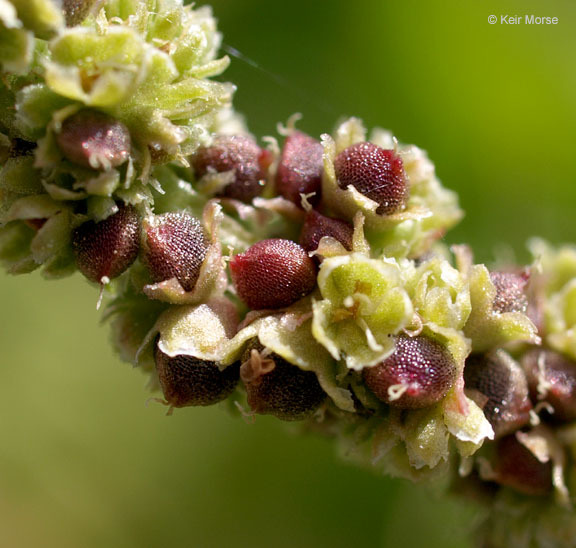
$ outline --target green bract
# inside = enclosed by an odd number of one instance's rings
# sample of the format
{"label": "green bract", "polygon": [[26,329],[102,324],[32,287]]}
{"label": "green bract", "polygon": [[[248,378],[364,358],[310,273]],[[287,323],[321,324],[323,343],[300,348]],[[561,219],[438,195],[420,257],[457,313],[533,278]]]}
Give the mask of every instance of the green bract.
{"label": "green bract", "polygon": [[435,257],[414,268],[414,273],[410,278],[408,284],[410,295],[416,310],[424,323],[434,329],[434,327],[460,330],[464,327],[471,310],[469,287],[465,279],[458,270],[451,266],[449,262],[443,259]]}
{"label": "green bract", "polygon": [[[71,274],[75,269],[74,259],[70,247],[71,230],[78,222],[68,206],[60,204],[45,194],[36,194],[14,200],[11,206],[0,219],[3,225],[0,229],[0,256],[13,273],[29,272],[44,264],[43,272],[48,277],[61,277]],[[34,222],[39,220],[43,220],[38,225]],[[19,246],[19,253],[15,252]]]}
{"label": "green bract", "polygon": [[64,24],[64,18],[62,13],[60,0],[10,0],[10,2],[16,9],[19,18],[25,28],[33,32],[36,37],[42,39],[48,39],[63,28]]}
{"label": "green bract", "polygon": [[188,355],[200,359],[222,363],[226,350],[228,341],[236,331],[238,321],[235,306],[229,301],[222,298],[216,298],[199,305],[172,306],[160,315],[156,323],[146,336],[141,347],[138,352],[137,359],[143,359],[152,352],[152,343],[159,334],[158,345],[161,351],[171,357],[178,355]]}
{"label": "green bract", "polygon": [[[0,177],[0,224],[12,223],[0,229],[3,233],[0,253],[12,272],[25,272],[49,262],[44,272],[52,276],[68,274],[75,269],[69,243],[72,230],[86,220],[100,221],[117,211],[119,202],[136,205],[144,212],[151,207],[155,197],[165,195],[162,180],[171,188],[172,170],[163,172],[154,167],[171,161],[187,166],[186,157],[200,145],[208,142],[212,131],[239,127],[237,116],[229,108],[233,86],[208,79],[223,72],[229,62],[227,57],[216,58],[220,37],[209,8],[194,9],[180,0],[110,1],[100,4],[100,12],[89,14],[81,24],[66,28],[59,0],[1,0],[0,5],[0,47],[4,73],[0,87],[0,130],[3,134],[0,149],[3,167]],[[95,110],[123,123],[128,128],[132,145],[128,161],[116,168],[109,167],[100,171],[74,164],[64,158],[57,141],[63,122],[83,109]],[[36,210],[34,219],[22,213],[28,206],[25,198],[38,196],[52,207]],[[207,199],[192,200],[195,209],[201,211]],[[36,226],[15,226],[32,219]],[[175,199],[166,197],[163,207]],[[175,210],[188,204],[170,205]],[[19,253],[7,251],[20,246]]]}
{"label": "green bract", "polygon": [[[64,27],[64,19],[59,0],[0,0],[0,64],[4,70],[19,74],[25,74],[33,61],[35,42],[35,38],[47,40],[52,37]],[[42,49],[41,44],[37,49]]]}
{"label": "green bract", "polygon": [[466,279],[445,259],[435,257],[413,268],[413,272],[409,278],[407,287],[415,310],[418,316],[420,325],[426,333],[446,345],[454,357],[459,371],[463,371],[464,361],[470,351],[470,343],[463,334],[462,330],[467,321],[471,311],[470,290]]}
{"label": "green bract", "polygon": [[412,466],[418,469],[426,466],[432,469],[442,462],[448,462],[450,454],[449,440],[452,435],[456,441],[456,446],[460,454],[464,457],[471,455],[479,448],[486,439],[493,439],[494,435],[492,428],[477,405],[467,398],[457,395],[457,388],[451,391],[443,402],[432,408],[412,411],[407,416],[398,428],[402,433],[409,461]]}
{"label": "green bract", "polygon": [[312,371],[317,375],[319,383],[337,407],[348,412],[354,412],[354,405],[350,391],[346,388],[339,385],[337,364],[327,351],[314,339],[311,332],[310,305],[309,300],[305,301],[294,306],[290,311],[283,314],[273,315],[257,319],[239,331],[237,335],[229,342],[223,362],[228,364],[241,358],[246,344],[251,340],[257,338],[263,346],[287,361],[306,371]]}
{"label": "green bract", "polygon": [[32,59],[33,45],[34,41],[33,34],[24,28],[22,22],[18,19],[15,7],[7,0],[0,0],[0,57],[2,65],[4,69],[15,73],[24,73]]}
{"label": "green bract", "polygon": [[537,343],[539,339],[536,328],[529,318],[523,312],[513,312],[499,313],[493,309],[493,303],[496,292],[488,271],[484,265],[474,265],[469,273],[469,279],[472,304],[472,311],[464,330],[467,336],[471,338],[474,351],[481,352],[516,341]]}
{"label": "green bract", "polygon": [[371,259],[359,253],[325,259],[317,277],[322,299],[314,303],[314,318],[312,328],[314,336],[332,355],[335,359],[344,359],[348,368],[358,370],[380,362],[391,353],[394,345],[391,336],[398,333],[413,320],[413,308],[407,293],[403,286],[402,272],[397,262]]}
{"label": "green bract", "polygon": [[546,341],[551,347],[576,359],[576,247],[568,245],[556,248],[541,240],[534,240],[529,244],[536,261],[535,276],[535,289],[539,306],[538,311],[543,323],[542,330]]}
{"label": "green bract", "polygon": [[[208,81],[208,77],[220,74],[228,64],[228,58],[214,59],[220,41],[209,9],[194,10],[175,1],[164,3],[167,11],[157,12],[157,1],[133,3],[120,2],[108,4],[91,25],[87,24],[64,31],[50,43],[51,59],[46,65],[46,101],[51,92],[85,106],[96,108],[113,116],[126,124],[139,153],[136,157],[146,177],[149,163],[161,158],[162,162],[177,160],[185,163],[185,157],[209,136],[208,130],[213,126],[215,111],[229,104],[233,89],[230,85]],[[53,129],[57,132],[60,119],[56,116]],[[30,106],[24,101],[19,108],[26,110]]]}
{"label": "green bract", "polygon": [[427,408],[402,412],[396,409],[389,412],[370,417],[355,418],[347,417],[340,422],[337,429],[340,442],[346,456],[364,465],[372,465],[390,475],[417,480],[445,477],[452,462],[453,450],[454,445],[462,458],[468,457],[478,450],[486,439],[493,439],[494,433],[479,407],[467,398],[457,395],[457,390],[452,390],[440,404]]}
{"label": "green bract", "polygon": [[[107,305],[104,318],[111,323],[111,339],[114,348],[122,360],[135,366],[139,366],[149,373],[153,372],[154,368],[153,351],[138,353],[149,333],[153,328],[162,312],[168,308],[167,304],[146,298],[142,293],[138,292],[132,284],[124,282],[121,293]],[[152,374],[151,382],[155,383],[155,378]]]}

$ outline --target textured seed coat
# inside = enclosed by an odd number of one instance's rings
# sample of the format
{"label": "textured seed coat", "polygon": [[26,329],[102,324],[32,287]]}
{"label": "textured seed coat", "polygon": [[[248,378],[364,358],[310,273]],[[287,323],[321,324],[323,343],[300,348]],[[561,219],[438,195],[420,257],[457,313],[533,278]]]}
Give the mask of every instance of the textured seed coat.
{"label": "textured seed coat", "polygon": [[201,360],[185,355],[178,355],[174,357],[170,357],[165,354],[156,346],[155,351],[155,361],[161,387],[166,401],[173,407],[200,406],[208,406],[223,400],[229,396],[236,387],[239,377],[239,363],[231,365],[222,370],[213,362]]}
{"label": "textured seed coat", "polygon": [[521,368],[508,356],[495,353],[485,355],[468,357],[464,371],[465,389],[479,392],[484,397],[479,399],[473,392],[470,396],[481,406],[486,417],[493,427],[496,436],[499,437],[512,432],[529,423],[532,406],[529,397],[527,380]]}
{"label": "textured seed coat", "polygon": [[72,237],[72,244],[76,257],[77,267],[88,279],[96,283],[104,283],[106,278],[111,279],[115,278],[121,274],[136,260],[139,251],[140,231],[140,223],[138,214],[132,206],[123,206],[117,213],[100,222],[89,221],[83,224],[74,231]]}
{"label": "textured seed coat", "polygon": [[250,202],[255,197],[262,193],[266,180],[266,173],[269,162],[269,155],[266,150],[261,149],[253,139],[244,135],[220,135],[215,138],[214,142],[211,146],[200,148],[192,158],[192,163],[198,180],[210,173],[216,173],[233,172],[233,181],[225,186],[219,195],[245,202]]}
{"label": "textured seed coat", "polygon": [[283,420],[290,421],[302,420],[312,415],[326,397],[314,372],[305,371],[274,354],[265,355],[252,348],[247,355],[240,369],[240,374],[246,390],[248,403],[253,413],[273,415]]}
{"label": "textured seed coat", "polygon": [[347,223],[341,220],[328,217],[321,214],[314,210],[310,210],[307,214],[302,229],[300,237],[300,244],[306,251],[311,252],[317,249],[322,237],[329,236],[340,242],[348,251],[352,251],[353,232],[353,228]]}
{"label": "textured seed coat", "polygon": [[316,284],[316,265],[304,249],[294,242],[283,239],[267,239],[259,242],[250,247],[246,252],[235,256],[230,263],[230,268],[233,282],[239,297],[253,310],[282,308],[290,305],[309,293],[313,290]]}
{"label": "textured seed coat", "polygon": [[62,124],[61,131],[55,136],[62,154],[70,161],[84,167],[103,170],[119,166],[128,160],[131,149],[131,144],[129,130],[122,122],[105,114],[95,111],[83,110],[67,118]]}
{"label": "textured seed coat", "polygon": [[388,215],[402,210],[408,197],[408,190],[407,179],[402,160],[393,150],[384,149],[372,143],[362,142],[348,147],[336,156],[334,163],[336,177],[339,187],[345,190],[350,184],[364,195],[379,204],[376,213]]}
{"label": "textured seed coat", "polygon": [[525,292],[528,281],[528,276],[511,272],[504,272],[494,271],[490,273],[491,280],[496,289],[496,295],[493,302],[493,306],[494,310],[500,313],[513,312],[526,312],[528,305],[528,300]]}
{"label": "textured seed coat", "polygon": [[185,291],[192,291],[198,279],[203,261],[207,253],[208,243],[201,224],[196,218],[185,212],[178,213],[167,213],[155,217],[145,225],[145,243],[143,251],[143,261],[148,267],[153,281],[157,283],[171,279],[176,278]]}
{"label": "textured seed coat", "polygon": [[320,142],[301,132],[294,132],[287,137],[284,146],[276,177],[276,189],[279,194],[301,207],[301,194],[307,195],[314,193],[313,197],[308,197],[308,201],[313,204],[319,202],[323,168],[323,149]]}
{"label": "textured seed coat", "polygon": [[423,408],[434,404],[442,400],[454,383],[456,372],[456,365],[452,356],[444,346],[433,340],[423,336],[410,337],[401,335],[396,338],[396,347],[394,353],[380,364],[363,369],[363,378],[369,389],[381,400],[395,407],[404,408]]}

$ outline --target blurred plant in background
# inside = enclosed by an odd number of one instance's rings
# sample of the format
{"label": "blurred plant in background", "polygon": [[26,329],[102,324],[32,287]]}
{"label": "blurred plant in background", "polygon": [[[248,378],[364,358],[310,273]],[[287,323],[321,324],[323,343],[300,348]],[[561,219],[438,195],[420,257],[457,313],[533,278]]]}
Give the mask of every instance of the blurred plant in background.
{"label": "blurred plant in background", "polygon": [[[367,545],[399,545],[422,542],[412,538],[414,504],[422,503],[428,516],[453,514],[449,500],[442,507],[412,490],[399,492],[399,484],[333,464],[329,446],[318,440],[285,439],[277,424],[260,419],[251,427],[204,409],[165,421],[157,409],[138,407],[144,394],[105,351],[104,336],[94,337],[94,317],[87,318],[85,336],[77,341],[80,309],[63,307],[79,298],[86,311],[93,303],[92,293],[78,284],[29,288],[30,280],[3,280],[5,310],[14,310],[14,321],[3,325],[5,394],[3,416],[13,419],[2,454],[3,469],[15,471],[0,482],[8,543],[25,545],[36,543],[35,531],[15,525],[38,515],[36,531],[54,544],[170,545],[197,533],[199,545],[241,543],[281,537],[274,545],[343,545],[362,538]],[[419,4],[416,17],[408,8],[366,2],[361,7],[321,2],[305,9],[298,2],[278,13],[257,1],[215,7],[228,43],[257,60],[266,71],[255,71],[236,60],[226,77],[240,85],[236,105],[245,113],[255,134],[270,133],[270,120],[281,120],[297,109],[306,112],[302,127],[315,135],[332,126],[339,113],[352,112],[425,146],[435,160],[444,183],[459,191],[468,218],[450,240],[473,243],[481,259],[489,260],[493,248],[504,240],[521,254],[524,239],[535,232],[554,241],[576,239],[565,204],[570,203],[574,172],[569,139],[574,120],[573,87],[565,51],[575,44],[567,28],[513,29],[489,27],[482,10],[443,7],[442,11]],[[435,527],[440,545],[462,545],[471,520],[450,518],[450,525],[433,517],[421,528],[428,542]],[[538,32],[538,55],[527,55],[522,48],[534,43]],[[571,7],[558,3],[558,15],[569,21]],[[106,477],[106,484],[92,481],[92,471]],[[281,501],[278,507],[268,508],[267,500]],[[277,85],[276,72],[289,84]],[[47,361],[38,362],[38,347]],[[376,52],[387,52],[383,63]]]}

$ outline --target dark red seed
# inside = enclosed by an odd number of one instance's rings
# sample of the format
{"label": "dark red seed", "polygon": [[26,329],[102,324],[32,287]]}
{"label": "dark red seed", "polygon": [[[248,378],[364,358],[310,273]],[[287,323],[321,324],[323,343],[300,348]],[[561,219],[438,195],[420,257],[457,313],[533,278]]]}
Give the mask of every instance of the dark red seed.
{"label": "dark red seed", "polygon": [[127,127],[121,122],[112,117],[97,111],[83,110],[67,118],[62,124],[61,131],[56,136],[57,143],[63,155],[70,161],[84,167],[102,170],[119,166],[128,160],[131,149],[130,133]]}
{"label": "dark red seed", "polygon": [[430,406],[442,400],[455,381],[456,371],[456,364],[450,352],[441,344],[424,336],[409,337],[404,335],[399,335],[396,339],[396,347],[394,353],[380,364],[363,369],[363,378],[366,385],[380,400],[399,408],[421,408]]}
{"label": "dark red seed", "polygon": [[464,372],[465,386],[469,396],[482,408],[486,417],[493,427],[496,437],[500,437],[515,431],[530,422],[530,412],[532,405],[529,399],[528,386],[525,375],[520,366],[513,361],[509,356],[496,353],[491,353],[487,355],[471,356],[466,361]]}
{"label": "dark red seed", "polygon": [[347,223],[338,219],[327,217],[314,210],[310,210],[307,214],[302,229],[300,237],[300,244],[306,251],[311,252],[316,250],[322,237],[329,236],[340,242],[348,251],[352,251],[353,233],[353,227]]}
{"label": "dark red seed", "polygon": [[316,284],[316,265],[304,249],[294,242],[283,239],[267,239],[254,244],[244,253],[234,256],[230,263],[230,268],[233,282],[239,298],[253,310],[282,308],[290,305],[311,292]]}
{"label": "dark red seed", "polygon": [[172,407],[201,406],[206,406],[214,404],[227,398],[234,390],[237,385],[239,377],[239,363],[231,365],[222,370],[213,362],[201,360],[187,355],[178,355],[172,358],[165,354],[156,345],[155,352],[155,361],[160,383],[165,399]]}
{"label": "dark red seed", "polygon": [[527,274],[511,272],[503,272],[495,271],[490,273],[491,280],[496,289],[496,295],[493,302],[493,306],[494,310],[500,313],[513,312],[526,312],[528,305],[528,300],[525,292],[529,278]]}
{"label": "dark red seed", "polygon": [[518,441],[515,435],[510,435],[497,440],[496,453],[496,461],[494,468],[497,483],[511,488],[526,495],[542,496],[552,492],[552,466],[551,462],[542,463],[534,456],[532,452]]}
{"label": "dark red seed", "polygon": [[402,160],[393,150],[388,150],[368,142],[363,142],[348,147],[336,156],[334,163],[336,178],[340,188],[345,189],[350,185],[354,187],[362,194],[379,204],[376,213],[388,215],[402,210],[408,198],[408,188],[407,179]]}
{"label": "dark red seed", "polygon": [[198,279],[203,261],[206,256],[209,244],[201,224],[196,218],[185,212],[167,213],[155,217],[145,225],[145,245],[143,249],[143,261],[148,267],[152,280],[157,283],[176,278],[185,291],[192,291]]}
{"label": "dark red seed", "polygon": [[113,279],[120,275],[134,262],[138,255],[140,235],[140,220],[137,211],[131,206],[122,206],[118,212],[99,222],[89,221],[76,228],[72,236],[72,245],[76,256],[77,268],[90,280],[97,283],[106,283],[106,278]]}
{"label": "dark red seed", "polygon": [[267,355],[256,349],[252,349],[247,353],[240,369],[240,375],[246,389],[248,404],[253,412],[259,414],[268,414],[287,421],[301,420],[311,416],[325,399],[326,395],[322,389],[314,372],[304,371],[273,353]]}
{"label": "dark red seed", "polygon": [[[553,420],[564,421],[571,421],[576,420],[576,362],[559,353],[545,349],[533,348],[522,357],[522,364],[527,376],[531,395],[534,401],[540,401],[541,398],[552,406],[554,413],[549,417]],[[541,395],[538,390],[539,385],[542,391]]]}
{"label": "dark red seed", "polygon": [[205,175],[211,173],[220,173],[232,171],[234,175],[233,181],[222,189],[219,195],[224,197],[233,198],[245,202],[249,202],[262,193],[266,182],[267,170],[270,163],[269,154],[258,146],[252,138],[244,135],[216,135],[212,146],[200,148],[192,158],[192,163],[197,179],[201,179]]}
{"label": "dark red seed", "polygon": [[278,194],[301,207],[301,194],[307,194],[315,193],[314,197],[308,197],[309,203],[315,204],[319,201],[321,188],[323,165],[323,148],[320,142],[301,132],[294,132],[287,137],[284,146],[276,177],[276,187]]}
{"label": "dark red seed", "polygon": [[66,24],[69,27],[79,24],[86,18],[96,0],[62,0],[62,8],[64,13]]}

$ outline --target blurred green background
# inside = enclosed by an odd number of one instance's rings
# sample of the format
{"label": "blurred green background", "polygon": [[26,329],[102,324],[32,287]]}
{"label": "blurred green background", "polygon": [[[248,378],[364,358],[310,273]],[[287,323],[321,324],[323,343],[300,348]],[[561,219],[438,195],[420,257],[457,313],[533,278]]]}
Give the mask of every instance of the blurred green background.
{"label": "blurred green background", "polygon": [[[99,326],[95,291],[79,278],[47,283],[35,275],[14,278],[1,274],[0,289],[3,317],[0,327],[0,546],[16,547],[295,547],[472,547],[469,534],[478,518],[475,510],[456,501],[445,500],[405,482],[383,478],[343,463],[328,440],[293,436],[279,421],[260,417],[253,425],[231,417],[219,408],[182,410],[167,418],[158,404],[145,405],[149,396],[140,373],[119,362],[109,349],[106,328]],[[574,57],[576,42],[576,4],[569,1],[433,2],[418,0],[303,1],[217,0],[212,3],[227,43],[263,67],[259,70],[236,58],[226,76],[239,85],[236,103],[257,135],[274,134],[276,124],[297,110],[305,116],[299,127],[315,135],[331,130],[341,115],[360,115],[369,127],[379,125],[393,130],[400,140],[427,148],[445,185],[458,191],[467,216],[447,241],[472,243],[479,261],[489,261],[506,246],[525,260],[524,241],[537,234],[556,242],[575,241],[574,204],[576,200],[576,75]],[[490,14],[538,14],[560,18],[555,26],[507,26],[487,24]]]}

